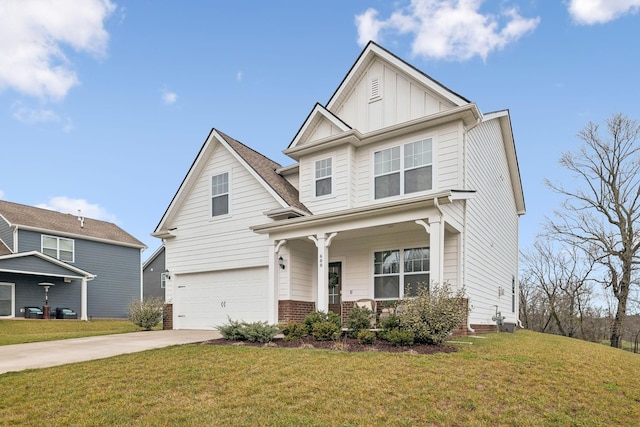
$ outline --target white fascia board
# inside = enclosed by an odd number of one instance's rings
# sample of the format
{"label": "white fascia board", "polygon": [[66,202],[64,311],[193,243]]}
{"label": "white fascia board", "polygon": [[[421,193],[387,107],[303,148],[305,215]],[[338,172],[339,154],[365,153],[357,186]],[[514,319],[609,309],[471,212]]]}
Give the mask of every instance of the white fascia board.
{"label": "white fascia board", "polygon": [[510,115],[508,109],[489,113],[484,115],[484,121],[498,119],[500,124],[503,138],[503,142],[509,170],[510,174],[510,179],[514,193],[516,208],[518,215],[524,215],[526,212],[523,189],[517,156]]}
{"label": "white fascia board", "polygon": [[333,125],[344,132],[349,131],[351,128],[345,123],[324,107],[319,104],[316,104],[297,134],[289,145],[288,149],[295,148],[306,136],[313,126],[321,120],[326,119]]}
{"label": "white fascia board", "polygon": [[251,226],[251,230],[259,234],[266,234],[278,231],[309,227],[312,226],[326,225],[356,218],[363,218],[372,217],[384,214],[388,212],[407,210],[409,207],[431,202],[436,198],[440,204],[451,203],[451,191],[444,191],[444,192],[409,198],[403,198],[398,200],[367,205],[335,212],[331,212],[279,221],[273,223]]}
{"label": "white fascia board", "polygon": [[464,105],[469,103],[469,101],[459,96],[404,61],[374,43],[370,42],[342,82],[340,86],[328,102],[327,109],[332,110],[336,102],[342,98],[343,94],[353,86],[369,64],[377,57],[389,63],[414,79],[420,82],[434,92],[458,106]]}

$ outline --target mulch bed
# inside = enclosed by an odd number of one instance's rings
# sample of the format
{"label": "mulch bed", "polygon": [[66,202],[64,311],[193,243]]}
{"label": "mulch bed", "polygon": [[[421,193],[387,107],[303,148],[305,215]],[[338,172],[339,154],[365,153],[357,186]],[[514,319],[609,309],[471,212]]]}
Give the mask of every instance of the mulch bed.
{"label": "mulch bed", "polygon": [[265,344],[246,341],[238,341],[222,339],[209,340],[201,343],[203,345],[222,345],[283,348],[304,348],[327,349],[348,352],[354,352],[375,351],[395,353],[430,354],[445,353],[450,353],[458,351],[456,347],[444,345],[415,344],[411,346],[404,346],[396,347],[386,341],[378,339],[373,345],[364,345],[359,343],[355,338],[344,337],[334,341],[318,341],[311,339],[305,339],[293,341],[286,341],[281,338],[274,339],[271,343]]}

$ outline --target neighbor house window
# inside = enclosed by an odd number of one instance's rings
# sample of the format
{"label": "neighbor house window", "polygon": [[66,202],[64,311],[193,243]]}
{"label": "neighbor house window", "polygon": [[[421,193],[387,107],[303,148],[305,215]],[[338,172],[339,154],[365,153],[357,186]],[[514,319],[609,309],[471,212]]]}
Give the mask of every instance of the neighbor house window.
{"label": "neighbor house window", "polygon": [[315,196],[317,197],[332,194],[332,158],[320,160],[315,162]]}
{"label": "neighbor house window", "polygon": [[432,139],[425,139],[414,142],[382,150],[374,153],[374,199],[379,199],[398,195],[424,191],[432,189]]}
{"label": "neighbor house window", "polygon": [[229,173],[227,172],[217,175],[211,177],[211,193],[212,195],[211,210],[213,217],[225,215],[229,214]]}
{"label": "neighbor house window", "polygon": [[420,288],[424,286],[428,289],[429,283],[429,248],[424,247],[420,248],[412,248],[401,250],[397,249],[384,251],[379,251],[374,253],[374,299],[395,299],[415,296]]}
{"label": "neighbor house window", "polygon": [[161,273],[160,280],[160,287],[161,289],[165,289],[166,287],[167,274],[165,273]]}
{"label": "neighbor house window", "polygon": [[74,262],[74,240],[65,238],[43,235],[41,241],[42,253],[63,261],[70,262]]}

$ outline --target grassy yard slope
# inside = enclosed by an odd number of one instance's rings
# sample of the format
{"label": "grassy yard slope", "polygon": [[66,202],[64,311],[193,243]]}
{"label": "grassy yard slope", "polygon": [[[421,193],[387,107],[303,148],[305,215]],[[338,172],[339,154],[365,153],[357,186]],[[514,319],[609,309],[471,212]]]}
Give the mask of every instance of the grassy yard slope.
{"label": "grassy yard slope", "polygon": [[72,338],[131,332],[143,330],[127,320],[93,320],[88,322],[79,320],[3,320],[0,320],[0,345],[6,345],[24,343],[56,340]]}
{"label": "grassy yard slope", "polygon": [[43,420],[56,425],[149,425],[206,425],[349,426],[353,425],[436,426],[632,426],[640,424],[640,357],[635,354],[577,340],[519,330],[514,334],[489,334],[483,339],[468,339],[473,345],[461,345],[458,353],[429,355],[342,352],[325,350],[281,349],[195,345],[179,346],[67,366],[0,375],[0,386],[3,391],[0,407],[0,425],[34,425]]}

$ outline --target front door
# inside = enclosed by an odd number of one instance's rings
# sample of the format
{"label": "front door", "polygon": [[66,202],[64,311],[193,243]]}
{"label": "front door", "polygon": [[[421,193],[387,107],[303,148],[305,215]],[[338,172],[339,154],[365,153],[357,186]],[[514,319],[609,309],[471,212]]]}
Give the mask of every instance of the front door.
{"label": "front door", "polygon": [[328,285],[329,287],[328,291],[329,301],[329,311],[333,312],[341,316],[341,288],[342,290],[341,281],[341,262],[331,262],[328,269],[329,271]]}

